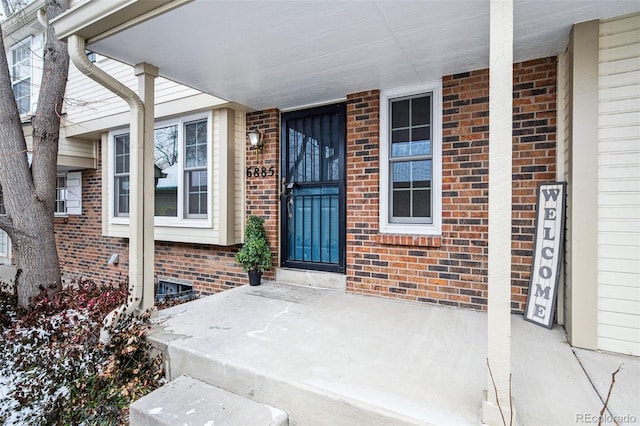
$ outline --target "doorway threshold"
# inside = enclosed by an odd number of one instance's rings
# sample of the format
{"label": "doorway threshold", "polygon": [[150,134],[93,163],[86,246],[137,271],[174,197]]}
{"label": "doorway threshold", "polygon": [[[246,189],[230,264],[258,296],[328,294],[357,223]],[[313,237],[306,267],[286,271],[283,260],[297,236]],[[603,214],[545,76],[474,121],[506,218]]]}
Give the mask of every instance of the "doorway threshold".
{"label": "doorway threshold", "polygon": [[338,273],[318,271],[287,268],[276,268],[275,273],[275,278],[277,282],[292,284],[303,286],[329,289],[342,291],[346,291],[346,275]]}

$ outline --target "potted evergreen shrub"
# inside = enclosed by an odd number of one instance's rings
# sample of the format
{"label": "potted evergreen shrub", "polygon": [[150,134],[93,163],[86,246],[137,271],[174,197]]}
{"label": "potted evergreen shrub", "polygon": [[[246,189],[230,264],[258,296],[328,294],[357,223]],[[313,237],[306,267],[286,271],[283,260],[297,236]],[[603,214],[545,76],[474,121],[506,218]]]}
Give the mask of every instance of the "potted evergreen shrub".
{"label": "potted evergreen shrub", "polygon": [[245,241],[243,246],[236,255],[236,262],[241,265],[244,271],[248,272],[250,285],[255,286],[260,285],[262,272],[271,268],[271,253],[264,225],[264,218],[252,215],[248,219],[247,225],[245,231]]}

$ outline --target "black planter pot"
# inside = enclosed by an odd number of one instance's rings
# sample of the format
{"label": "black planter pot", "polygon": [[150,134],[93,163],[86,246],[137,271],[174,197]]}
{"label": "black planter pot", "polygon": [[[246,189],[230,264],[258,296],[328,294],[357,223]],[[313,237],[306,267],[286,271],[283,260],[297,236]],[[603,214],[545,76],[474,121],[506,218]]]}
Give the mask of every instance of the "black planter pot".
{"label": "black planter pot", "polygon": [[249,280],[249,284],[252,286],[258,286],[262,283],[261,282],[262,271],[258,270],[256,271],[249,270],[251,271],[248,271]]}

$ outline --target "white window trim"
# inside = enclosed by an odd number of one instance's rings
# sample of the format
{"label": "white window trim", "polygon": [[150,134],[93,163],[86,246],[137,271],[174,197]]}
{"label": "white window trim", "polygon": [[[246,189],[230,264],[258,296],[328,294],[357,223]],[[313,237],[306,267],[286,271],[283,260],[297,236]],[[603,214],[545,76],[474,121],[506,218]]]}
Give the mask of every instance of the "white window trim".
{"label": "white window trim", "polygon": [[[182,165],[178,174],[179,188],[178,213],[176,217],[154,217],[154,227],[213,228],[213,205],[212,201],[213,185],[213,122],[214,118],[211,110],[207,112],[180,116],[170,119],[155,120],[154,129],[174,125],[178,125],[178,137],[180,141],[180,156],[184,158],[184,123],[207,118],[207,183],[208,187],[207,198],[207,218],[187,218],[184,214],[184,166]],[[107,203],[108,207],[108,220],[110,225],[129,225],[129,217],[115,216],[114,211],[115,206],[114,197],[115,191],[113,178],[114,174],[114,137],[129,132],[129,127],[122,127],[110,131],[108,135],[108,145],[107,149],[108,165]]]}
{"label": "white window trim", "polygon": [[[442,84],[439,80],[419,85],[383,90],[380,95],[380,188],[379,227],[380,233],[393,234],[426,235],[440,236],[442,232]],[[393,223],[389,223],[389,103],[390,99],[422,94],[423,93],[432,93],[432,154],[432,224]]]}
{"label": "white window trim", "polygon": [[7,53],[8,65],[10,73],[11,86],[13,92],[14,85],[26,79],[19,80],[15,80],[13,74],[13,69],[14,65],[13,58],[13,52],[19,48],[23,47],[24,45],[28,45],[28,49],[30,53],[30,70],[29,77],[30,81],[29,90],[29,106],[28,110],[20,114],[22,118],[33,113],[34,91],[34,66],[33,43],[33,36],[30,35],[12,46]]}

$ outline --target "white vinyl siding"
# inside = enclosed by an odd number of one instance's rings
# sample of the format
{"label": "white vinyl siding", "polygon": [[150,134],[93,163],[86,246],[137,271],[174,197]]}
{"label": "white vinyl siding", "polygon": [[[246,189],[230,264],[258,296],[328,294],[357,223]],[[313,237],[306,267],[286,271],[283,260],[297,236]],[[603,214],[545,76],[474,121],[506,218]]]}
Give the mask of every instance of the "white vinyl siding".
{"label": "white vinyl siding", "polygon": [[234,196],[235,194],[234,204],[235,218],[234,239],[236,243],[242,242],[244,233],[245,203],[245,162],[245,157],[246,145],[244,142],[246,138],[246,114],[243,112],[236,112],[235,117],[235,125],[234,132],[235,136],[234,153],[235,168],[236,178],[234,182]]}
{"label": "white vinyl siding", "polygon": [[600,23],[599,66],[598,195],[598,349],[640,356],[640,14],[605,20]]}
{"label": "white vinyl siding", "polygon": [[[123,113],[128,113],[129,109],[126,102],[96,82],[85,76],[70,63],[69,76],[66,92],[66,97],[70,100],[66,103],[67,123],[76,124]],[[155,99],[156,105],[189,97],[201,93],[193,89],[179,84],[158,76],[155,81]],[[100,56],[96,63],[97,66],[137,93],[138,87],[138,82],[132,67],[109,58]]]}

